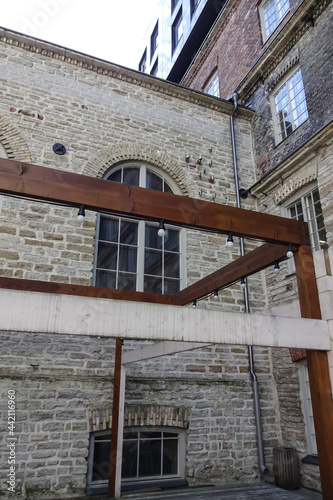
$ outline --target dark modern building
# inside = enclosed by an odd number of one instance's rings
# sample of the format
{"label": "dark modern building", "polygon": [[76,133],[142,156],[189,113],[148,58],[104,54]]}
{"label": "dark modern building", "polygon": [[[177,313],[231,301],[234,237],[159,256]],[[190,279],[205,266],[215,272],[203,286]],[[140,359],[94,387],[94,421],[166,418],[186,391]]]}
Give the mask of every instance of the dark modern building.
{"label": "dark modern building", "polygon": [[226,0],[158,0],[158,18],[153,20],[148,31],[144,49],[139,64],[139,70],[164,79],[177,83],[181,81],[187,68],[193,59],[219,14]]}

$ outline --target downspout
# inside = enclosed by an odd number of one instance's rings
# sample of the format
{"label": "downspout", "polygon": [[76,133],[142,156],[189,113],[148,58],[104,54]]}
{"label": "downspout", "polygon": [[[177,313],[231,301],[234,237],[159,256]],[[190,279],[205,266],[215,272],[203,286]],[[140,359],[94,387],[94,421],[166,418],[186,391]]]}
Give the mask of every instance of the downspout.
{"label": "downspout", "polygon": [[[248,347],[249,363],[249,370],[252,378],[253,386],[254,408],[255,414],[256,430],[258,453],[258,462],[260,471],[263,475],[268,473],[268,469],[265,463],[263,437],[261,416],[260,403],[259,383],[254,368],[253,346],[249,345]],[[234,124],[234,116],[238,106],[237,102],[238,98],[238,94],[236,92],[231,95],[230,100],[233,99],[234,107],[230,119],[230,124],[232,148],[235,184],[237,208],[241,208],[237,159],[236,150]],[[244,300],[245,304],[245,312],[250,314],[249,293],[247,278],[245,278]],[[240,236],[240,252],[241,256],[245,256],[244,238]]]}

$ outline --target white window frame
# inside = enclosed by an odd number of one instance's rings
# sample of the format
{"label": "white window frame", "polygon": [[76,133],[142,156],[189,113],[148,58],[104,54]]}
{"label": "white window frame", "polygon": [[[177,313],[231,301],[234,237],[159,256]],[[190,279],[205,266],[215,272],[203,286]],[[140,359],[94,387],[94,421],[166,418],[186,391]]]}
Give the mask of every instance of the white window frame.
{"label": "white window frame", "polygon": [[[281,22],[290,10],[290,4],[289,0],[267,0],[262,2],[259,8],[260,24],[261,22],[263,42],[265,43]],[[269,12],[275,16],[275,21],[272,22],[272,15],[268,16]]]}
{"label": "white window frame", "polygon": [[4,158],[4,159],[8,158],[8,157],[6,153],[5,149],[0,142],[0,158]]}
{"label": "white window frame", "polygon": [[313,455],[318,455],[317,448],[315,430],[313,416],[312,402],[311,397],[307,364],[306,360],[302,360],[298,362],[299,369],[300,389],[300,396],[302,404],[302,409],[304,418],[307,441],[307,450],[308,454]]}
{"label": "white window frame", "polygon": [[219,78],[218,71],[217,68],[211,76],[204,88],[203,91],[208,94],[216,97],[220,97],[219,84]]}
{"label": "white window frame", "polygon": [[[308,119],[308,111],[303,80],[300,67],[298,66],[282,80],[274,90],[271,96],[271,106],[273,122],[275,141],[276,145],[283,141],[286,138]],[[281,113],[284,113],[285,108],[289,111],[288,118],[289,116],[288,126],[285,125],[284,117],[281,121]],[[282,107],[282,102],[284,103],[282,110],[278,108],[278,98]],[[281,94],[284,89],[285,95],[280,101]],[[298,78],[296,86],[292,83],[295,83],[295,78]],[[298,86],[298,88],[295,93],[295,87]]]}
{"label": "white window frame", "polygon": [[[309,195],[313,196],[314,191],[318,190],[318,187],[316,183],[312,183],[300,190],[287,200],[282,207],[282,214],[284,217],[291,218],[290,211],[291,206],[295,204],[300,201],[302,205],[302,209],[304,217],[304,221],[309,223],[309,229],[312,251],[318,250],[324,246],[327,242],[320,242],[318,229],[317,218],[311,219],[309,222],[308,217],[309,212],[307,208],[306,199]],[[292,259],[288,259],[288,273],[291,274],[295,273],[295,267],[294,258],[290,258]],[[319,201],[320,203],[320,196]]]}
{"label": "white window frame", "polygon": [[[176,474],[172,474],[155,476],[147,476],[139,478],[126,478],[122,480],[122,484],[136,484],[141,485],[147,483],[147,486],[152,486],[159,481],[165,481],[179,479],[185,479],[185,464],[186,442],[186,430],[175,427],[124,427],[124,433],[133,432],[161,432],[174,433],[178,435],[178,439],[177,460],[178,470]],[[88,459],[87,482],[87,487],[97,487],[107,484],[108,480],[92,481],[94,452],[95,442],[95,437],[100,436],[105,436],[105,441],[111,441],[111,429],[91,433],[90,437]]]}
{"label": "white window frame", "polygon": [[[180,195],[181,193],[176,183],[166,173],[151,165],[147,165],[143,163],[135,162],[128,162],[116,165],[107,171],[103,178],[108,178],[112,173],[123,167],[135,167],[140,169],[139,178],[139,186],[145,188],[146,174],[148,169],[160,177],[165,179],[165,181],[174,193]],[[145,240],[145,233],[146,221],[142,220],[138,221],[137,219],[125,218],[129,222],[134,222],[138,224],[137,259],[137,270],[136,291],[144,291],[144,262]],[[166,232],[169,229],[179,231],[179,288],[180,290],[186,287],[186,229],[166,224],[165,225]],[[93,276],[93,286],[96,286],[96,278],[99,236],[100,220],[100,215],[98,213],[96,227],[96,240],[94,257]],[[156,231],[158,231],[158,224],[150,221],[146,223],[152,226],[156,226]],[[120,219],[116,216],[109,216],[115,219]]]}

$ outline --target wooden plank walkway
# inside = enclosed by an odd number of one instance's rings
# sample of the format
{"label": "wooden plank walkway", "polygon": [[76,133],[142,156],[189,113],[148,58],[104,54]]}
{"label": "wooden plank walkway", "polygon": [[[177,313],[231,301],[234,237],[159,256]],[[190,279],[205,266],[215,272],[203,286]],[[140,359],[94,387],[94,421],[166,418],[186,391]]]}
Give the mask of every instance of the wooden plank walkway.
{"label": "wooden plank walkway", "polygon": [[[318,493],[302,488],[290,491],[282,489],[272,485],[244,485],[236,487],[211,487],[189,488],[171,490],[155,491],[145,490],[139,493],[137,492],[134,493],[128,492],[121,495],[124,500],[322,500],[322,495]],[[83,497],[78,498],[75,500],[85,500],[89,499],[100,500],[108,500],[108,496]]]}
{"label": "wooden plank walkway", "polygon": [[302,488],[297,490],[289,491],[270,485],[262,485],[258,486],[252,485],[247,485],[239,487],[219,487],[189,488],[180,490],[138,493],[134,494],[128,493],[123,493],[122,498],[129,500],[307,500],[322,500],[322,495]]}

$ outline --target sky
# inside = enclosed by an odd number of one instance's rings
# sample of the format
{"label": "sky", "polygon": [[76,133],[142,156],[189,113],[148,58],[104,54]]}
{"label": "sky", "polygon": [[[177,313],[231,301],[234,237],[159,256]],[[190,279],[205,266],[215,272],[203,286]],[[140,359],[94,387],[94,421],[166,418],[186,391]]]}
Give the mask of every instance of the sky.
{"label": "sky", "polygon": [[8,0],[1,5],[0,14],[0,26],[26,34],[70,48],[129,68],[138,69],[138,64],[144,49],[144,38],[151,20],[158,18],[156,13],[158,0]]}

